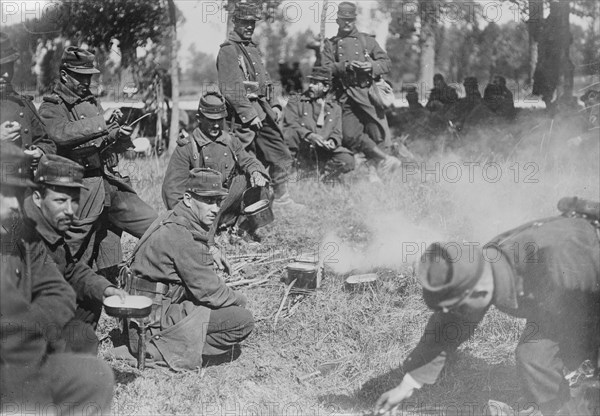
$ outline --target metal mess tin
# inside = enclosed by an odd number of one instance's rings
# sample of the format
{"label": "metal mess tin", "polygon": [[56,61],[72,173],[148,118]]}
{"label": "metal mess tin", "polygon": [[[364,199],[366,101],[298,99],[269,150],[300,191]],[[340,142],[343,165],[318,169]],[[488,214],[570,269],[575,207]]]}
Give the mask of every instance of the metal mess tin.
{"label": "metal mess tin", "polygon": [[284,283],[289,284],[296,279],[295,287],[311,289],[314,289],[318,287],[317,281],[318,269],[318,264],[314,263],[296,261],[287,265],[287,277]]}
{"label": "metal mess tin", "polygon": [[119,296],[114,295],[105,299],[103,303],[107,315],[115,317],[128,318],[144,318],[150,315],[152,308],[152,299],[144,296],[138,296],[130,295],[126,297],[124,303]]}

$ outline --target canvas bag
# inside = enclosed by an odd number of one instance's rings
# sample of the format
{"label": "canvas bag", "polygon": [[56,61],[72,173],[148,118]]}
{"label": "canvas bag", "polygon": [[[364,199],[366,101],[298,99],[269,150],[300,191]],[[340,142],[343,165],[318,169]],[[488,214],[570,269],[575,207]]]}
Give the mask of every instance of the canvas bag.
{"label": "canvas bag", "polygon": [[[390,84],[381,77],[377,77],[371,85],[369,89],[369,97],[376,108],[380,110],[384,110],[393,107],[395,100],[393,88]],[[363,34],[359,33],[358,39],[363,50],[366,60],[372,63],[373,61],[366,47],[366,42]]]}

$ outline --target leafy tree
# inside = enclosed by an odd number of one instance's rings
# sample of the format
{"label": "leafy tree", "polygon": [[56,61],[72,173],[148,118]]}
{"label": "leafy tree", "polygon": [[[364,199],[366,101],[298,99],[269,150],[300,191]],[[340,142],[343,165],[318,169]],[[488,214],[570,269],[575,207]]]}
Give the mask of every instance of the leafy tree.
{"label": "leafy tree", "polygon": [[195,44],[191,44],[189,51],[191,56],[190,61],[190,66],[186,73],[186,78],[198,85],[209,83],[217,83],[217,75],[215,57],[213,56],[197,50]]}

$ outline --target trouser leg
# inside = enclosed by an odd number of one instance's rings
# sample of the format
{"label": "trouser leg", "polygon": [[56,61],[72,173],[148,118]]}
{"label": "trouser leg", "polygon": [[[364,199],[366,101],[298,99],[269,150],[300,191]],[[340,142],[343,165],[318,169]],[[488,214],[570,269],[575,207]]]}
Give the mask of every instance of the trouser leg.
{"label": "trouser leg", "polygon": [[78,307],[75,313],[75,317],[64,326],[62,333],[62,338],[65,342],[65,352],[88,354],[96,356],[98,351],[99,341],[96,335],[95,330],[97,323],[96,315],[99,320],[99,315],[91,314],[91,312]]}
{"label": "trouser leg", "polygon": [[137,194],[119,190],[115,187],[111,193],[111,200],[107,212],[107,217],[110,222],[119,229],[127,232],[137,238],[140,238],[158,216],[156,211],[140,198]]}
{"label": "trouser leg", "polygon": [[52,398],[57,410],[57,415],[108,415],[111,411],[111,403],[113,395],[114,381],[113,372],[109,365],[97,358],[84,355],[70,354],[55,354],[49,356],[42,370],[42,376],[40,382],[46,383],[51,391]]}
{"label": "trouser leg", "polygon": [[242,198],[244,192],[248,186],[248,182],[245,175],[236,175],[233,179],[229,187],[228,194],[222,202],[217,215],[209,231],[209,243],[214,242],[214,238],[217,230],[220,225],[230,225],[234,223],[236,218],[240,215]]}
{"label": "trouser leg", "polygon": [[202,353],[205,355],[218,355],[228,351],[234,346],[247,338],[254,328],[254,318],[249,310],[236,306],[229,307],[212,310],[208,326],[206,338]]}
{"label": "trouser leg", "polygon": [[516,349],[517,374],[525,399],[541,410],[543,414],[552,414],[570,397],[568,385],[563,375],[564,364],[560,354],[560,348],[557,341],[550,339],[537,322],[528,322],[527,328],[532,328],[536,331],[525,331],[522,336]]}
{"label": "trouser leg", "polygon": [[289,174],[292,163],[292,158],[280,130],[268,116],[264,121],[263,127],[257,134],[255,140],[255,147],[257,151],[257,157],[269,170],[276,199],[285,193]]}
{"label": "trouser leg", "polygon": [[321,169],[325,175],[324,181],[331,180],[335,180],[339,175],[347,173],[353,170],[355,166],[355,161],[353,155],[349,152],[333,152],[322,150],[318,151],[319,157],[319,161],[322,161]]}

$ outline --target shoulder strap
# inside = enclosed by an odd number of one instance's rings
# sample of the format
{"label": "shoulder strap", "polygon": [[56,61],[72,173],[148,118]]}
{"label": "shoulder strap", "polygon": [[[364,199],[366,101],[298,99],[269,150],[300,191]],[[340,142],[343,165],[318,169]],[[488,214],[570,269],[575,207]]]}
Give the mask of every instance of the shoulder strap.
{"label": "shoulder strap", "polygon": [[148,240],[151,235],[155,232],[162,226],[168,222],[166,220],[171,216],[171,211],[166,211],[168,212],[162,214],[153,222],[140,239],[134,248],[133,252],[130,255],[125,262],[126,267],[130,267],[134,260],[135,256],[143,244]]}
{"label": "shoulder strap", "polygon": [[253,62],[252,64],[252,59],[249,54],[249,53],[243,44],[235,42],[234,43],[234,44],[242,53],[250,69],[249,74],[251,78],[255,80],[256,78],[256,72]]}
{"label": "shoulder strap", "polygon": [[359,32],[358,35],[358,40],[363,50],[364,55],[367,60],[372,60],[372,59],[367,49],[367,44],[365,36],[363,33]]}

